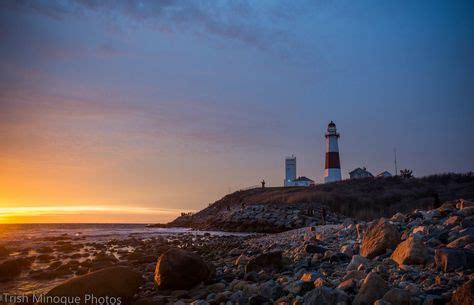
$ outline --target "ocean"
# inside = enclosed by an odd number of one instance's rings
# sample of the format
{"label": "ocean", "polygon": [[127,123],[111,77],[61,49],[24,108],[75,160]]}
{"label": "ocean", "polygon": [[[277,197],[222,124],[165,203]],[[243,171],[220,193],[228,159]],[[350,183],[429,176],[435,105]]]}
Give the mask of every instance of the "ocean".
{"label": "ocean", "polygon": [[[87,265],[101,253],[115,257],[120,261],[124,253],[134,252],[133,242],[128,246],[128,240],[140,240],[144,242],[156,238],[180,240],[179,236],[188,235],[203,235],[207,233],[212,236],[241,236],[250,235],[246,233],[232,233],[213,231],[198,231],[186,228],[158,228],[148,227],[143,224],[2,224],[0,228],[0,244],[10,251],[8,255],[0,258],[0,264],[13,260],[27,260],[32,263],[22,269],[20,274],[10,277],[0,272],[0,293],[19,294],[44,293],[56,285],[73,276],[74,272],[67,273],[49,278],[45,278],[44,275],[71,266],[75,268],[79,265]],[[64,244],[73,246],[72,250],[63,250]]]}

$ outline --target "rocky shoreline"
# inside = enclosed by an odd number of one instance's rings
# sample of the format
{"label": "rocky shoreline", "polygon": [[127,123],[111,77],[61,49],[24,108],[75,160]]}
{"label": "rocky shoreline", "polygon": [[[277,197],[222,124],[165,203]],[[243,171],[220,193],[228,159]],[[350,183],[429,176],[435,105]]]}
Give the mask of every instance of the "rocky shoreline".
{"label": "rocky shoreline", "polygon": [[[291,205],[281,204],[264,204],[214,205],[194,215],[188,215],[182,216],[167,224],[156,225],[162,227],[187,227],[199,230],[219,230],[231,232],[248,232],[271,233],[277,233],[303,227],[320,225],[324,223],[337,223],[341,221],[343,217],[332,212],[326,207],[320,204],[304,203],[296,203]],[[325,213],[325,220],[322,219],[322,213]]]}
{"label": "rocky shoreline", "polygon": [[[369,222],[355,221],[349,218],[343,219],[340,223],[306,227],[275,234],[231,236],[180,234],[173,236],[142,239],[136,237],[93,244],[65,237],[51,240],[50,249],[41,249],[45,254],[60,248],[68,263],[49,262],[39,254],[34,259],[21,257],[4,259],[0,264],[0,285],[4,285],[25,273],[33,280],[49,281],[59,278],[72,278],[48,290],[50,295],[76,295],[90,292],[97,296],[113,295],[121,298],[123,304],[324,304],[474,304],[474,203],[463,200],[447,202],[434,210],[419,210],[406,214],[398,213],[389,219],[380,219]],[[40,271],[33,268],[38,260],[45,260],[50,265]],[[93,258],[79,259],[77,249],[82,253],[94,253]],[[2,247],[0,253],[4,257],[13,250]]]}

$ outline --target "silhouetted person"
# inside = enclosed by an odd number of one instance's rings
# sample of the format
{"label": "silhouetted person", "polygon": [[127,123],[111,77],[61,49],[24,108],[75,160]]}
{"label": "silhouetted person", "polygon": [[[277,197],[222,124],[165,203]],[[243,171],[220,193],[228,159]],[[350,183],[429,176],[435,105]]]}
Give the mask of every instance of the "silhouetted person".
{"label": "silhouetted person", "polygon": [[262,189],[266,188],[265,187],[265,180],[263,180],[261,181]]}
{"label": "silhouetted person", "polygon": [[321,211],[321,215],[322,223],[324,226],[326,223],[326,209],[323,207]]}
{"label": "silhouetted person", "polygon": [[440,207],[441,207],[442,204],[437,193],[436,193],[433,195],[434,199],[433,208],[436,209]]}

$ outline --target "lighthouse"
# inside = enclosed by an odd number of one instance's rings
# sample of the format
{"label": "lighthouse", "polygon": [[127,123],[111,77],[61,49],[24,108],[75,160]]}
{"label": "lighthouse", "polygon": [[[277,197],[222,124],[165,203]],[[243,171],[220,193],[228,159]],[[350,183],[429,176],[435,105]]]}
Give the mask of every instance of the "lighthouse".
{"label": "lighthouse", "polygon": [[338,139],[340,135],[337,132],[335,123],[332,121],[328,124],[327,133],[325,134],[326,140],[325,170],[324,180],[326,184],[327,183],[341,180],[341,172],[339,154],[338,143]]}

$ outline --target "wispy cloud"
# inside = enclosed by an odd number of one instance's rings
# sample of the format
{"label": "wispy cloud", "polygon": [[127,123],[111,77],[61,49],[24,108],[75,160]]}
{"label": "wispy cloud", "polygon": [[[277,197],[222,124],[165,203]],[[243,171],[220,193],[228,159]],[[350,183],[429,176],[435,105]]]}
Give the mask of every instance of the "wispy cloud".
{"label": "wispy cloud", "polygon": [[241,1],[192,1],[176,0],[158,1],[108,1],[82,0],[60,1],[26,1],[7,1],[0,4],[3,9],[28,14],[34,13],[44,15],[56,19],[62,19],[71,16],[84,17],[93,14],[103,17],[117,24],[127,20],[127,27],[133,21],[136,25],[148,27],[165,32],[171,32],[188,31],[197,35],[210,35],[238,41],[262,50],[268,50],[280,53],[284,51],[292,41],[291,35],[287,32],[286,21],[296,17],[291,12],[296,9],[294,5],[289,5],[285,3],[266,3],[267,9],[260,8],[264,3]]}

